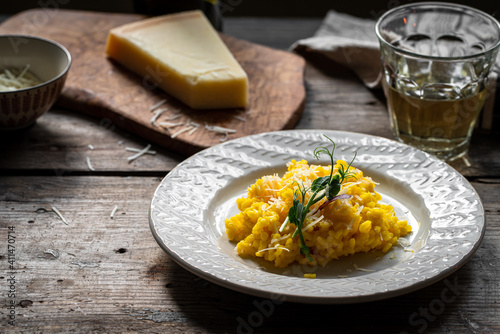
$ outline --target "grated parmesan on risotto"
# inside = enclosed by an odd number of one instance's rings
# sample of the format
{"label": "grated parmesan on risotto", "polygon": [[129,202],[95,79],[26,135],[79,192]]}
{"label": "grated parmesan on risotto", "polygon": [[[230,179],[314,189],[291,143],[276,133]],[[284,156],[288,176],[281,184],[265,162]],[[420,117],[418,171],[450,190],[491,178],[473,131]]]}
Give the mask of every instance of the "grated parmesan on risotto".
{"label": "grated parmesan on risotto", "polygon": [[[302,264],[323,266],[334,259],[360,252],[379,251],[386,252],[397,243],[399,237],[405,236],[412,230],[407,221],[398,219],[392,206],[380,203],[381,197],[374,189],[376,185],[372,179],[363,175],[361,170],[351,167],[344,161],[338,160],[334,168],[334,173],[342,166],[352,173],[343,181],[339,194],[348,195],[335,200],[318,210],[325,199],[313,205],[304,222],[302,232],[314,262],[309,261],[300,251],[299,237],[292,237],[297,225],[285,223],[290,208],[293,204],[294,192],[300,184],[308,188],[316,178],[329,175],[332,166],[310,165],[304,160],[299,161],[293,160],[287,164],[288,170],[282,177],[275,175],[264,176],[250,186],[246,197],[237,199],[239,213],[225,221],[226,231],[229,240],[237,242],[236,251],[240,256],[262,258],[273,263],[275,267],[283,268],[295,262]],[[305,197],[311,196],[310,190]]]}

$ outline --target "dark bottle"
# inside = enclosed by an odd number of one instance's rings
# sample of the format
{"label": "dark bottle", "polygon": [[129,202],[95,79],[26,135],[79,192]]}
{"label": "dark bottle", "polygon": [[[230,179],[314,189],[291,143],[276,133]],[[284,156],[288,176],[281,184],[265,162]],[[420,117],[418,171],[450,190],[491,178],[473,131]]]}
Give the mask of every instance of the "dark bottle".
{"label": "dark bottle", "polygon": [[199,9],[203,11],[205,15],[217,31],[222,31],[223,27],[223,18],[220,9],[217,5],[217,0],[134,0],[134,10],[138,13],[150,16],[154,16],[185,11]]}

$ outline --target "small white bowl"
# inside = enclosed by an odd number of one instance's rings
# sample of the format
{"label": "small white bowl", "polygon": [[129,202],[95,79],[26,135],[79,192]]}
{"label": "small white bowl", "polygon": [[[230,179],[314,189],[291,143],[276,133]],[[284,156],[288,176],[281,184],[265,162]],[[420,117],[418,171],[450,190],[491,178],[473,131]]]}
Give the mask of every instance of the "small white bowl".
{"label": "small white bowl", "polygon": [[0,91],[0,130],[13,130],[26,127],[34,123],[36,119],[50,109],[61,93],[72,61],[71,56],[67,49],[54,41],[39,37],[23,35],[0,35],[0,71],[11,68],[23,69],[29,63],[29,71],[41,80],[40,84],[27,88],[10,91]]}

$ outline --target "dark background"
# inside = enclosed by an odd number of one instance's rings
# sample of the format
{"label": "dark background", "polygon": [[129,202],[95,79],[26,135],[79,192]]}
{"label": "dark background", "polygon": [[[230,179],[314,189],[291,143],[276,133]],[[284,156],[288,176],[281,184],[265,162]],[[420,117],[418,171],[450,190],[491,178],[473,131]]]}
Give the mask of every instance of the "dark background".
{"label": "dark background", "polygon": [[[418,1],[400,0],[309,0],[305,1],[281,0],[218,0],[224,16],[245,16],[278,17],[286,16],[291,17],[323,17],[327,11],[331,9],[361,17],[375,19],[388,9],[400,5]],[[123,12],[127,13],[138,12],[154,15],[167,11],[171,8],[185,7],[190,3],[195,7],[200,0],[123,0],[119,1],[93,0],[24,0],[10,1],[2,0],[0,7],[0,14],[6,15],[13,14],[26,9],[39,7],[52,8],[56,7],[68,9],[75,9],[114,12]],[[465,4],[482,10],[500,19],[500,2],[496,0],[470,1],[456,0],[454,1],[445,1]]]}

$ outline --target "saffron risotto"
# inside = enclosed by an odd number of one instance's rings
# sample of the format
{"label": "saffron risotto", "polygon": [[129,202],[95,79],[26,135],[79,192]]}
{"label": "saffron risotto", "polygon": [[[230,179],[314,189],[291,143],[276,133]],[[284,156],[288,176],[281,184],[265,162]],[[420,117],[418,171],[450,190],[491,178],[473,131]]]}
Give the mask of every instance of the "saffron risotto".
{"label": "saffron risotto", "polygon": [[[332,260],[359,252],[380,251],[384,253],[388,252],[398,239],[410,233],[412,229],[406,220],[399,220],[392,206],[380,203],[381,195],[375,191],[376,184],[370,177],[364,176],[362,171],[341,160],[336,161],[333,173],[344,167],[350,174],[344,179],[339,194],[350,195],[334,201],[319,209],[326,199],[320,201],[312,206],[303,224],[302,233],[306,244],[310,249],[311,261],[300,252],[300,241],[298,236],[292,237],[297,226],[290,223],[279,232],[293,204],[293,198],[299,184],[309,188],[316,178],[330,175],[332,166],[311,165],[305,160],[298,161],[293,160],[287,164],[287,172],[281,177],[275,174],[264,176],[249,187],[247,197],[237,198],[237,205],[240,212],[234,216],[225,220],[226,232],[229,240],[237,242],[236,251],[241,257],[262,258],[273,263],[275,267],[283,268],[295,262],[306,265],[325,265]],[[306,201],[311,195],[310,190],[306,195]]]}

